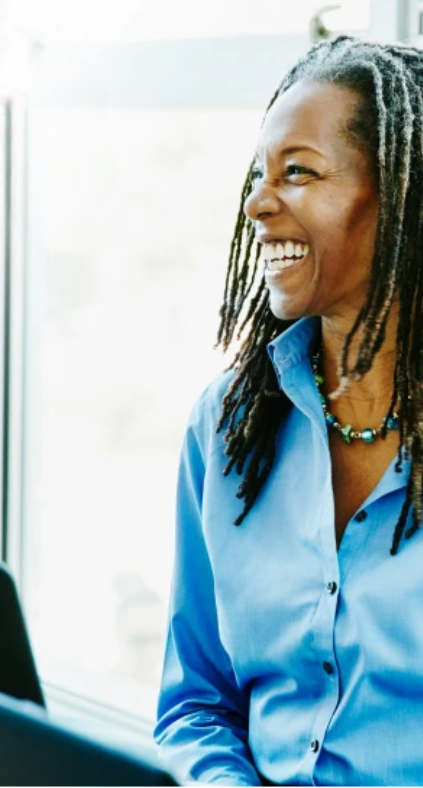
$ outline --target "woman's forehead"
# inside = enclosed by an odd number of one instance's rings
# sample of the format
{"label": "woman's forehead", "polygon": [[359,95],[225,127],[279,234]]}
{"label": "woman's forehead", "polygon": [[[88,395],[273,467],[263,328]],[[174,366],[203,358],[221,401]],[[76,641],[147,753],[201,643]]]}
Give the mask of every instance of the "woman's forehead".
{"label": "woman's forehead", "polygon": [[268,112],[262,128],[257,149],[259,157],[264,151],[272,156],[280,150],[301,147],[310,147],[325,155],[335,148],[347,145],[346,131],[360,97],[356,92],[335,84],[305,80],[300,80],[279,96]]}

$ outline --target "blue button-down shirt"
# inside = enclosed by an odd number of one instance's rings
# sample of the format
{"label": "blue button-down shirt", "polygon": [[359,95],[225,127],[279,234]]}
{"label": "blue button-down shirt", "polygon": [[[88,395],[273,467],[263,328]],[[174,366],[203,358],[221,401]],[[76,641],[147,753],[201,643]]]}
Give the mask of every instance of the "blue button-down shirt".
{"label": "blue button-down shirt", "polygon": [[183,450],[179,481],[176,556],[168,635],[156,736],[164,762],[185,783],[192,780],[233,785],[261,785],[259,773],[274,783],[304,785],[423,785],[423,530],[402,543],[398,555],[390,556],[392,536],[404,499],[409,465],[405,460],[402,473],[395,472],[394,460],[375,489],[347,525],[340,547],[336,549],[331,464],[326,426],[310,363],[311,347],[316,345],[317,319],[300,320],[268,348],[281,386],[294,405],[280,431],[273,470],[249,515],[239,528],[232,525],[242,505],[235,495],[240,479],[235,473],[224,479],[222,472],[225,462],[223,438],[214,431],[229,376],[221,377],[208,388],[193,411]]}

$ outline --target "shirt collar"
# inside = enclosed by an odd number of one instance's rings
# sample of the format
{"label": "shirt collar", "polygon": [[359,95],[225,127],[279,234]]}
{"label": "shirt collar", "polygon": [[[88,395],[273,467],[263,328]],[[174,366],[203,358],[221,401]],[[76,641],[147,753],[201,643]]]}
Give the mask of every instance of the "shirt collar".
{"label": "shirt collar", "polygon": [[321,329],[321,322],[320,317],[313,317],[309,318],[304,318],[297,321],[273,340],[267,347],[268,352],[277,374],[290,368],[302,362],[305,358],[309,358],[311,354],[316,348]]}

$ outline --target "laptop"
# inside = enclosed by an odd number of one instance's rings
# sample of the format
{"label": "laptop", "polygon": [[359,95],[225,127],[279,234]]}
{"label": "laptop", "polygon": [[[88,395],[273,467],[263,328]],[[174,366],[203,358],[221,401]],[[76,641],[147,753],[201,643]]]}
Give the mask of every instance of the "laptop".
{"label": "laptop", "polygon": [[159,769],[151,762],[108,745],[70,731],[49,721],[45,711],[37,705],[1,695],[0,700],[0,785],[15,786],[172,786],[176,784],[171,777]]}
{"label": "laptop", "polygon": [[15,583],[5,563],[0,563],[0,693],[6,694],[16,698],[28,700],[45,707],[45,701],[37,671]]}
{"label": "laptop", "polygon": [[157,767],[156,763],[145,753],[139,756],[80,734],[50,720],[45,707],[45,701],[34,659],[16,587],[12,575],[5,564],[0,563],[0,785],[19,786],[168,786],[178,785],[169,775]]}

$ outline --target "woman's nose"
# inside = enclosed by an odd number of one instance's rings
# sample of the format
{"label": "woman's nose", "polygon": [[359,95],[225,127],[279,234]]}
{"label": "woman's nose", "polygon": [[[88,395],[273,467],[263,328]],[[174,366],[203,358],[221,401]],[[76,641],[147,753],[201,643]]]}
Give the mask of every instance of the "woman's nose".
{"label": "woman's nose", "polygon": [[281,203],[273,188],[263,180],[255,186],[250,194],[246,199],[244,203],[244,212],[248,217],[254,221],[260,220],[268,216],[276,215],[281,209]]}

